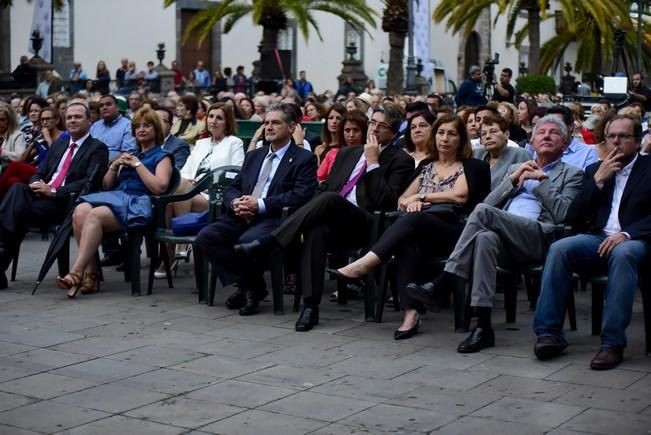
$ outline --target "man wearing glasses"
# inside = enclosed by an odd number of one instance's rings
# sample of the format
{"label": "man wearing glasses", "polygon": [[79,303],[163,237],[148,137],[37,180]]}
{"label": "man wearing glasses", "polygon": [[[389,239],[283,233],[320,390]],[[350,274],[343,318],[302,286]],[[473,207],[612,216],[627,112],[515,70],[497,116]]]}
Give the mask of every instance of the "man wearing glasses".
{"label": "man wearing glasses", "polygon": [[545,264],[534,324],[534,329],[537,336],[534,352],[538,359],[545,360],[559,355],[568,345],[562,330],[568,292],[572,291],[571,277],[573,272],[593,273],[607,270],[608,278],[606,293],[607,303],[604,310],[600,350],[591,362],[590,367],[595,370],[606,370],[614,368],[622,362],[626,339],[625,331],[630,322],[639,269],[649,251],[648,243],[651,238],[651,157],[638,155],[641,139],[641,126],[638,120],[628,116],[618,115],[605,125],[608,154],[603,160],[588,167],[584,177],[582,191],[570,209],[569,215],[582,233],[558,241],[551,245]]}
{"label": "man wearing glasses", "polygon": [[369,122],[367,144],[342,148],[337,156],[328,178],[320,185],[314,198],[294,213],[270,234],[255,241],[234,246],[242,255],[257,256],[276,246],[284,248],[302,240],[300,247],[300,276],[304,301],[304,307],[295,326],[296,331],[308,331],[318,324],[319,316],[318,308],[322,296],[327,253],[347,248],[359,248],[367,245],[372,214],[376,210],[396,210],[398,198],[409,182],[414,166],[413,158],[392,143],[401,125],[401,114],[393,108],[375,109]]}

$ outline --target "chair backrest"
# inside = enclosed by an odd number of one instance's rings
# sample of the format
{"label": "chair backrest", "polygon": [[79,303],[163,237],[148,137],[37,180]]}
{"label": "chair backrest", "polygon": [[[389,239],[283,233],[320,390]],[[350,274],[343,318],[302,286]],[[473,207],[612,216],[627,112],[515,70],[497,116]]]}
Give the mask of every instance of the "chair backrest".
{"label": "chair backrest", "polygon": [[219,167],[212,171],[213,183],[209,188],[210,206],[209,220],[216,215],[216,208],[222,201],[222,195],[225,190],[239,174],[241,170],[241,166],[229,165],[225,166]]}
{"label": "chair backrest", "polygon": [[179,170],[173,166],[173,170],[168,188],[165,193],[166,194],[171,194],[175,193],[178,188],[179,185],[181,180],[181,176]]}

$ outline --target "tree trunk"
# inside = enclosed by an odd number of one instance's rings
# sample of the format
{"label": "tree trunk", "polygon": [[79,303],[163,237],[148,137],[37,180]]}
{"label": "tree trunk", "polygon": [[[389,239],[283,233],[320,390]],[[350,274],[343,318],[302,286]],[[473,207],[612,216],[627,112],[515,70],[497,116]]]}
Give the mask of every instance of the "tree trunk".
{"label": "tree trunk", "polygon": [[528,9],[528,33],[529,43],[528,66],[529,73],[535,74],[544,73],[539,71],[540,51],[540,24],[541,20],[540,15],[540,10],[536,4]]}
{"label": "tree trunk", "polygon": [[387,73],[387,95],[392,96],[401,95],[403,90],[403,67],[404,47],[406,35],[404,33],[390,32],[389,35],[390,50],[389,57],[389,65]]}
{"label": "tree trunk", "polygon": [[601,33],[597,27],[598,26],[594,26],[593,40],[595,44],[595,48],[592,60],[591,71],[593,74],[601,75],[603,70],[602,43],[601,45]]}
{"label": "tree trunk", "polygon": [[[268,71],[271,69],[264,63],[266,63],[262,55],[265,51],[269,50],[273,50],[277,48],[279,30],[277,28],[269,26],[263,26],[263,33],[261,45],[262,51],[260,54],[259,72],[260,72],[262,80],[270,80],[272,77],[264,76],[263,73]],[[276,62],[275,57],[271,56],[272,57],[267,56],[266,59],[273,64],[277,63]]]}

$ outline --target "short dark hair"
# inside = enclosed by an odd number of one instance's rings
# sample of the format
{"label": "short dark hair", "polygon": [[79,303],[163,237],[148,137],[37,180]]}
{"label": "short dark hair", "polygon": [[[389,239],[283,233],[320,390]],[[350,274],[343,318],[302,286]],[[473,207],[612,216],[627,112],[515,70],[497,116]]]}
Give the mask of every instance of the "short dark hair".
{"label": "short dark hair", "polygon": [[283,118],[286,123],[292,123],[290,122],[298,123],[299,117],[296,110],[297,108],[299,113],[301,113],[300,109],[301,108],[294,104],[282,103],[275,103],[270,105],[267,109],[266,113],[274,111],[279,111],[283,113]]}
{"label": "short dark hair", "polygon": [[568,107],[560,105],[556,105],[551,107],[547,109],[545,115],[549,115],[558,114],[562,116],[563,121],[570,131],[572,129],[574,121],[574,116],[572,112]]}
{"label": "short dark hair", "polygon": [[513,74],[513,73],[512,69],[511,69],[507,67],[508,68],[503,68],[502,71],[503,72],[507,74],[508,74],[509,78],[511,78]]}
{"label": "short dark hair", "polygon": [[198,110],[198,101],[196,97],[192,95],[185,95],[180,98],[179,102],[185,106],[187,110],[189,110],[193,119],[196,117],[196,114]]}
{"label": "short dark hair", "polygon": [[606,136],[611,124],[617,120],[628,120],[632,122],[634,127],[634,135],[635,139],[639,142],[642,138],[642,128],[641,123],[636,117],[629,115],[618,115],[620,114],[614,116],[605,123],[604,130],[604,137]]}
{"label": "short dark hair", "polygon": [[414,102],[408,103],[405,108],[406,113],[413,112],[419,112],[427,110],[429,110],[429,107],[426,102],[420,101],[416,101]]}
{"label": "short dark hair", "polygon": [[507,121],[503,117],[499,116],[494,116],[490,115],[482,119],[482,127],[486,125],[497,125],[501,131],[506,132],[510,131],[509,130],[509,125]]}
{"label": "short dark hair", "polygon": [[496,107],[487,105],[481,105],[476,107],[475,113],[478,113],[482,111],[490,111],[493,115],[500,116],[498,111]]}
{"label": "short dark hair", "polygon": [[168,123],[172,124],[173,120],[173,113],[171,109],[167,107],[161,106],[158,107],[154,110],[157,111],[162,111],[166,113],[168,117]]}
{"label": "short dark hair", "polygon": [[373,114],[380,113],[384,114],[386,118],[392,132],[396,134],[399,130],[402,120],[402,115],[398,109],[388,106],[381,108],[376,108],[373,112]]}
{"label": "short dark hair", "polygon": [[354,110],[350,111],[346,111],[343,115],[343,118],[337,129],[338,145],[340,147],[345,147],[344,127],[347,122],[353,123],[357,125],[362,131],[362,137],[364,141],[366,137],[368,129],[368,118],[365,113],[358,110]]}
{"label": "short dark hair", "polygon": [[109,98],[112,99],[115,104],[118,105],[118,102],[116,97],[112,94],[104,94],[100,96],[99,100],[101,100],[105,98]]}
{"label": "short dark hair", "polygon": [[414,152],[416,147],[411,138],[411,126],[414,120],[418,117],[423,117],[430,125],[433,125],[437,118],[437,116],[428,110],[423,110],[415,113],[413,115],[409,120],[407,126],[404,137],[404,148],[410,152]]}
{"label": "short dark hair", "polygon": [[68,104],[66,104],[66,113],[69,108],[75,106],[80,106],[84,108],[85,115],[87,119],[90,119],[90,110],[87,104],[84,104],[80,102],[72,102]]}

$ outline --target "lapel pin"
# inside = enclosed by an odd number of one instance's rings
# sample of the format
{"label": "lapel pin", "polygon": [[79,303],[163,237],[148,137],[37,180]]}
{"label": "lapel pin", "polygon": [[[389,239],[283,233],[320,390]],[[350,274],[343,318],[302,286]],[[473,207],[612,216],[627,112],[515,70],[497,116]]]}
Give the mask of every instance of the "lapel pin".
{"label": "lapel pin", "polygon": [[293,159],[294,158],[290,157],[289,162],[290,163],[292,163]]}

